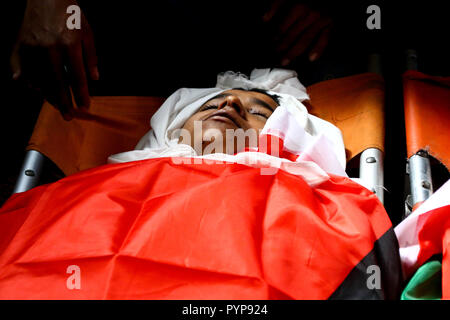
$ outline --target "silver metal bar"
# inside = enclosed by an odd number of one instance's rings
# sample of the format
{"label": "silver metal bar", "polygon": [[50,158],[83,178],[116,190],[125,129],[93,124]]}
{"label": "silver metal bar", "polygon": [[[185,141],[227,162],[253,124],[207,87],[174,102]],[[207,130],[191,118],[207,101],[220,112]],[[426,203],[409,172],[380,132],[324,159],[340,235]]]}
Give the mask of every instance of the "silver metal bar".
{"label": "silver metal bar", "polygon": [[[409,188],[410,194],[406,195],[405,204],[405,208],[404,219],[411,214],[415,204],[425,200],[432,194],[431,172],[430,163],[426,152],[420,151],[415,155],[414,155],[407,161],[406,172],[409,178]],[[418,71],[418,55],[416,50],[412,49],[407,49],[405,53],[406,70],[411,70]]]}
{"label": "silver metal bar", "polygon": [[409,160],[409,175],[411,190],[412,204],[413,206],[418,203],[424,201],[430,197],[433,192],[433,188],[432,183],[430,162],[428,157],[425,152],[420,151],[415,155],[411,156]]}
{"label": "silver metal bar", "polygon": [[384,203],[384,174],[383,155],[382,151],[376,148],[369,148],[362,152],[360,159],[360,179],[362,180],[364,185],[368,187],[371,191],[375,193],[379,199],[381,203]]}
{"label": "silver metal bar", "polygon": [[406,57],[406,69],[409,70],[418,70],[418,62],[417,51],[413,49],[409,49],[405,51]]}
{"label": "silver metal bar", "polygon": [[18,179],[14,188],[13,193],[17,193],[24,192],[33,188],[38,184],[45,158],[39,151],[31,150],[27,151]]}
{"label": "silver metal bar", "polygon": [[[360,178],[362,181],[363,185],[376,194],[382,204],[384,201],[384,178],[383,155],[382,151],[376,148],[368,148],[361,153],[360,160]],[[377,53],[368,54],[368,60],[367,71],[381,75],[382,75],[382,59],[381,54]]]}

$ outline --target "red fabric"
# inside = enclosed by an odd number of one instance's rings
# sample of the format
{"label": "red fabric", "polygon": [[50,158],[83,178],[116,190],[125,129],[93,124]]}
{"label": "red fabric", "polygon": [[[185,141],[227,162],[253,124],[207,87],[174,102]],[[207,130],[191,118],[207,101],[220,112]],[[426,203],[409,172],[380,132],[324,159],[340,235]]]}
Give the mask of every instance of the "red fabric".
{"label": "red fabric", "polygon": [[431,211],[419,219],[417,227],[420,230],[418,236],[420,248],[417,265],[421,265],[426,262],[429,258],[435,254],[442,253],[442,299],[450,299],[450,229],[450,206],[444,206]]}
{"label": "red fabric", "polygon": [[[301,177],[279,170],[275,175],[260,175],[260,169],[238,164],[174,164],[169,157],[128,163],[103,166],[78,173],[51,184],[42,186],[10,198],[0,211],[0,299],[305,299],[326,299],[332,294],[350,272],[372,249],[375,241],[392,226],[383,207],[374,194],[347,178],[335,176],[317,186],[311,187]],[[67,268],[72,265],[79,266],[81,289],[67,289]]]}

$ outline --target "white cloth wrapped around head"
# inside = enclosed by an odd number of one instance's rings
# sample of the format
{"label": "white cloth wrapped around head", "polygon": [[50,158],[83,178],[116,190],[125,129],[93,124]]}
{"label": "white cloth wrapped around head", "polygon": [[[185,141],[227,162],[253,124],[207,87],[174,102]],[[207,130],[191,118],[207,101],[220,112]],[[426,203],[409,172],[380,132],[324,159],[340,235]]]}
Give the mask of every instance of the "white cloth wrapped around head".
{"label": "white cloth wrapped around head", "polygon": [[179,137],[176,133],[182,128],[187,120],[208,100],[220,93],[234,88],[253,89],[262,89],[280,96],[280,105],[268,119],[262,133],[283,131],[284,147],[305,156],[299,156],[300,160],[314,161],[327,172],[341,175],[345,175],[346,156],[342,136],[340,130],[332,124],[309,114],[306,108],[301,102],[309,99],[306,89],[300,82],[295,71],[282,69],[270,69],[254,69],[249,77],[243,74],[229,71],[218,75],[216,87],[200,89],[190,88],[181,88],[171,95],[154,115],[151,120],[151,130],[142,137],[134,150],[110,156],[107,162],[112,163],[125,162],[160,157],[181,157],[198,156],[193,148],[188,145],[178,143]]}

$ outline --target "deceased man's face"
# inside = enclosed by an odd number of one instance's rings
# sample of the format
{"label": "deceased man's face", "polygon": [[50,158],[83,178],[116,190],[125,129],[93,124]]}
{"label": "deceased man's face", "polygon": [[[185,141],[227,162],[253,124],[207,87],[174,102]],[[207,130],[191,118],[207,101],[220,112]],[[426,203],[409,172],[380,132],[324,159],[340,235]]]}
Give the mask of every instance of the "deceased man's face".
{"label": "deceased man's face", "polygon": [[269,95],[259,92],[234,89],[219,94],[202,105],[198,111],[190,118],[186,122],[183,127],[185,134],[180,136],[179,143],[187,144],[194,148],[199,155],[219,152],[223,153],[234,154],[239,151],[244,147],[257,147],[259,131],[263,128],[267,120],[279,104]]}

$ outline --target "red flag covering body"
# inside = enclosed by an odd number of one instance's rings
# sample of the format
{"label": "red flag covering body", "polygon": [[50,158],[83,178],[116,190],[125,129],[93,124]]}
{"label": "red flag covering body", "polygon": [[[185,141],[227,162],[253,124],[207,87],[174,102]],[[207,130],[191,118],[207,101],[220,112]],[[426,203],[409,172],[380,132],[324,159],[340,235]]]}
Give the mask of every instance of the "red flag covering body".
{"label": "red flag covering body", "polygon": [[[271,299],[394,298],[400,295],[400,274],[397,244],[387,214],[375,195],[348,178],[331,175],[308,181],[305,166],[297,175],[280,169],[273,175],[262,175],[260,169],[242,164],[211,162],[200,164],[174,163],[174,159],[160,158],[121,164],[107,165],[81,172],[52,184],[41,186],[10,198],[0,211],[0,299]],[[366,284],[372,274],[366,268],[375,263],[381,268],[381,287],[372,288]],[[79,287],[70,286],[76,275]]]}

